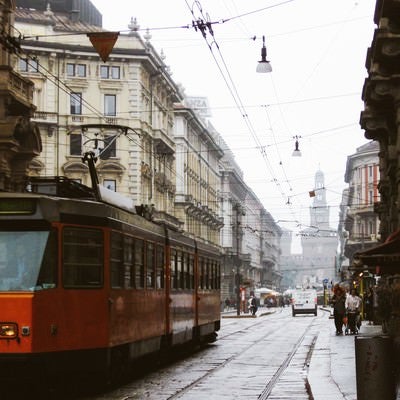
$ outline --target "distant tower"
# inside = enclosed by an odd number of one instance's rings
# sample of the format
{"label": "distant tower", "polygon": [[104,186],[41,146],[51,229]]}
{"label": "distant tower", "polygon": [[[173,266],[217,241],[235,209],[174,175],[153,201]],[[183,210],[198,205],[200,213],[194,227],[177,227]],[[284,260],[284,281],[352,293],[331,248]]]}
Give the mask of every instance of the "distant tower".
{"label": "distant tower", "polygon": [[329,208],[327,205],[325,184],[324,183],[324,176],[323,172],[319,170],[315,175],[315,179],[314,190],[315,196],[313,199],[313,204],[310,208],[310,225],[313,227],[317,227],[320,229],[329,229]]}
{"label": "distant tower", "polygon": [[323,172],[319,170],[315,173],[314,189],[310,194],[314,195],[312,205],[310,208],[310,227],[301,231],[302,236],[301,241],[303,253],[303,263],[302,267],[303,273],[303,283],[313,284],[318,286],[324,279],[335,280],[335,263],[338,243],[337,230],[329,227],[329,206],[327,205],[326,192]]}

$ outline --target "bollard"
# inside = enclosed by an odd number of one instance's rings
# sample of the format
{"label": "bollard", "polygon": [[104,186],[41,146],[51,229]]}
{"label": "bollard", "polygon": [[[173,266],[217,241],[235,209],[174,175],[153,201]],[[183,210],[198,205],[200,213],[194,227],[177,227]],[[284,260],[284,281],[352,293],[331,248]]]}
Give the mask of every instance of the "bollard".
{"label": "bollard", "polygon": [[391,400],[395,399],[395,368],[393,360],[392,342],[390,336],[355,336],[356,379],[357,383],[357,400]]}

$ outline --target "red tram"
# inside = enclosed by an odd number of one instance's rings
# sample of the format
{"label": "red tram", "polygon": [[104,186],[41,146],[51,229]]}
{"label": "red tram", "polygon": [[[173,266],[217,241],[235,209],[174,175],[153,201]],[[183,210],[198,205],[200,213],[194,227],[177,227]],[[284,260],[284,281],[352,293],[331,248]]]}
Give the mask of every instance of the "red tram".
{"label": "red tram", "polygon": [[[133,361],[143,356],[168,350],[177,345],[214,341],[220,326],[220,254],[218,248],[194,240],[186,235],[150,221],[139,215],[107,203],[84,198],[91,189],[66,179],[54,186],[56,195],[46,195],[34,192],[20,193],[0,192],[0,372],[32,371],[35,367],[51,375],[72,371],[85,373],[89,371],[104,374],[111,380],[120,375]],[[68,183],[75,198],[66,197],[61,189]]]}

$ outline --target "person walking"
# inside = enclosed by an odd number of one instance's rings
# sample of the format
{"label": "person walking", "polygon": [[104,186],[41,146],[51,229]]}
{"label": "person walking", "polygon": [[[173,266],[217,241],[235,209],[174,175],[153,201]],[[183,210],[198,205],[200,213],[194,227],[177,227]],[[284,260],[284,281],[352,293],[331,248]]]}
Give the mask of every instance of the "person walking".
{"label": "person walking", "polygon": [[346,307],[345,308],[346,297],[346,293],[344,289],[338,284],[336,284],[333,289],[334,293],[332,297],[331,302],[334,312],[334,320],[336,331],[336,335],[343,335],[343,319],[345,315]]}
{"label": "person walking", "polygon": [[361,298],[359,297],[355,288],[352,288],[350,293],[347,297],[345,302],[345,306],[348,316],[348,324],[350,328],[351,333],[354,334],[358,333],[358,321],[360,311],[361,303]]}
{"label": "person walking", "polygon": [[373,322],[374,316],[373,318],[374,300],[374,295],[373,288],[369,287],[364,297],[365,303],[365,319],[369,321],[368,323],[370,326]]}
{"label": "person walking", "polygon": [[256,297],[255,297],[253,292],[252,292],[249,299],[249,312],[253,315],[255,315],[257,310],[257,302]]}

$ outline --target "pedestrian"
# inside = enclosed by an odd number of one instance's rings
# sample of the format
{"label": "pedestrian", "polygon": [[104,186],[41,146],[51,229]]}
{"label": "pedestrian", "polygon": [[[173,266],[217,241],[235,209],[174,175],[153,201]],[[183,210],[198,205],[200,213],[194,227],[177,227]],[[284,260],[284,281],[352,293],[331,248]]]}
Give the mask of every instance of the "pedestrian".
{"label": "pedestrian", "polygon": [[230,298],[226,298],[225,302],[225,306],[227,311],[230,309],[230,305],[231,303],[229,299]]}
{"label": "pedestrian", "polygon": [[352,288],[349,295],[347,297],[345,302],[345,306],[348,316],[348,323],[350,330],[352,334],[356,334],[360,325],[359,316],[361,304],[362,301],[357,292],[355,288]]}
{"label": "pedestrian", "polygon": [[343,335],[343,320],[345,316],[346,306],[345,308],[346,297],[346,293],[344,289],[338,284],[336,284],[333,289],[334,293],[332,297],[331,302],[334,312],[334,320],[336,331],[336,335]]}
{"label": "pedestrian", "polygon": [[257,310],[257,303],[256,296],[255,298],[253,291],[250,295],[249,302],[249,312],[253,315],[255,315]]}
{"label": "pedestrian", "polygon": [[365,319],[369,321],[368,323],[370,326],[373,322],[374,316],[373,318],[374,300],[374,295],[373,288],[371,287],[370,286],[364,296],[365,304]]}

